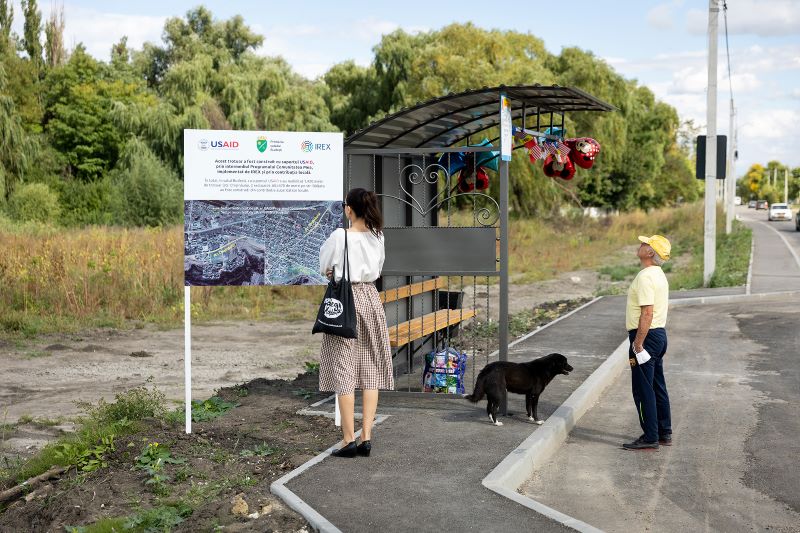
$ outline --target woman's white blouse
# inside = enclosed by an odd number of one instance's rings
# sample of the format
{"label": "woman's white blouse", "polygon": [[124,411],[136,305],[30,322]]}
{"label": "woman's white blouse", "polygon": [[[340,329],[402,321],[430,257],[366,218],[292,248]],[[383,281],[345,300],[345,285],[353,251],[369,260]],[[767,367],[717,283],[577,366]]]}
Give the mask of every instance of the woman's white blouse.
{"label": "woman's white blouse", "polygon": [[[372,282],[380,277],[385,257],[384,240],[383,235],[376,237],[371,231],[363,232],[347,231],[349,272],[349,278],[351,282]],[[324,276],[328,270],[334,269],[336,281],[342,279],[345,236],[345,229],[339,228],[333,232],[320,249],[320,271]]]}

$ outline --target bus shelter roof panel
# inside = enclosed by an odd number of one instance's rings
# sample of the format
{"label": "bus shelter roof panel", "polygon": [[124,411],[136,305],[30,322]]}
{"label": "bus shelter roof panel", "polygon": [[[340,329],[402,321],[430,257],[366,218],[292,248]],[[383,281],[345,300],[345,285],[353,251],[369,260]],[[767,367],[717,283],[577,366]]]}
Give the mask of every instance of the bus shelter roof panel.
{"label": "bus shelter roof panel", "polygon": [[499,99],[502,92],[510,99],[513,119],[553,113],[558,114],[576,111],[614,111],[613,106],[578,89],[570,87],[531,85],[520,86],[503,86],[473,90],[457,94],[451,94],[424,102],[389,115],[348,137],[345,142],[345,148],[357,149],[446,147],[457,143],[472,134],[480,132],[499,124]]}

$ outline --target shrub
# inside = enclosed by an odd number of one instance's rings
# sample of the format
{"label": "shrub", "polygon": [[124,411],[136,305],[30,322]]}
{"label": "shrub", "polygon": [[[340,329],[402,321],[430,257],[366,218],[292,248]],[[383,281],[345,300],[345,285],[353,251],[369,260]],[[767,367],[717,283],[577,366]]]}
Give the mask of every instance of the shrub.
{"label": "shrub", "polygon": [[124,420],[133,421],[154,417],[161,417],[166,414],[166,396],[156,388],[149,389],[145,386],[141,386],[116,395],[114,403],[109,403],[101,398],[96,405],[85,404],[79,404],[90,418],[100,424],[110,424]]}
{"label": "shrub", "polygon": [[77,180],[71,180],[64,183],[61,187],[60,203],[63,209],[63,226],[107,225],[114,222],[111,210],[112,197],[115,191],[109,179],[105,178],[94,182],[84,182]]}
{"label": "shrub", "polygon": [[139,140],[135,138],[129,141],[117,166],[112,174],[114,193],[112,200],[114,222],[129,226],[162,226],[178,222],[183,212],[183,203],[182,184],[175,174]]}
{"label": "shrub", "polygon": [[8,211],[13,219],[20,221],[57,222],[60,214],[60,207],[57,194],[44,183],[30,183],[21,186],[11,195],[8,205]]}

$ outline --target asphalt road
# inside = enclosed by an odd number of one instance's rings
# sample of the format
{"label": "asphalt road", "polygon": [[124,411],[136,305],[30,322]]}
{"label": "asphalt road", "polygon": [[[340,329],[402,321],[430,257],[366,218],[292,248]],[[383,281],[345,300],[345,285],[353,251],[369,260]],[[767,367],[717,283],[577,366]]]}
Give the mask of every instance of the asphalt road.
{"label": "asphalt road", "polygon": [[672,406],[674,444],[654,452],[630,452],[619,446],[641,434],[631,396],[629,371],[625,371],[596,406],[585,415],[553,459],[522,488],[528,496],[607,532],[641,531],[662,532],[687,531],[800,531],[800,481],[797,464],[800,448],[800,315],[798,302],[777,297],[754,303],[683,307],[670,310],[670,348],[665,360],[665,373]]}

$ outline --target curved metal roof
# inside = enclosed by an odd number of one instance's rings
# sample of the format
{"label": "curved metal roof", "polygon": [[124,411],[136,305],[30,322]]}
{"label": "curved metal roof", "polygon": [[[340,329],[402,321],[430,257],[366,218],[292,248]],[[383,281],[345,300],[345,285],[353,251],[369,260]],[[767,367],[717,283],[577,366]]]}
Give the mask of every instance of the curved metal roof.
{"label": "curved metal roof", "polygon": [[429,100],[387,116],[365,128],[356,132],[345,140],[346,148],[415,148],[452,146],[470,136],[495,126],[499,125],[499,101],[501,93],[505,93],[511,102],[513,119],[521,118],[524,110],[527,117],[543,114],[579,111],[613,111],[615,107],[576,88],[538,85],[503,86],[473,90]]}

